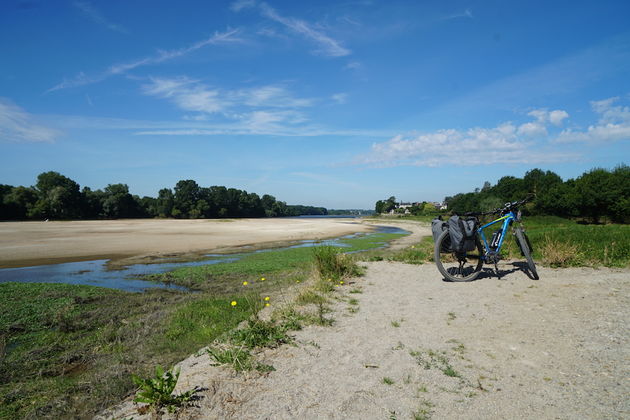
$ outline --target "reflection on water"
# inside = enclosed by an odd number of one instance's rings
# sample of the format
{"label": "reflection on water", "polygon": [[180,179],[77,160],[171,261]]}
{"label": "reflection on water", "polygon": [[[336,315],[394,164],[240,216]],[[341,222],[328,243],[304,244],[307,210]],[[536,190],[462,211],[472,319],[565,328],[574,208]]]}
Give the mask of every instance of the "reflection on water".
{"label": "reflection on water", "polygon": [[[133,292],[141,292],[149,288],[165,288],[181,290],[187,290],[186,288],[179,286],[142,280],[138,277],[143,275],[164,273],[178,268],[214,264],[235,261],[247,255],[264,252],[277,251],[278,247],[230,255],[212,254],[205,255],[206,259],[189,262],[177,262],[129,265],[118,270],[107,270],[106,264],[108,260],[97,260],[14,268],[0,269],[0,283],[7,282],[21,282],[60,283],[97,286]],[[306,240],[292,246],[280,249],[311,247],[319,245],[328,245],[340,247],[350,247],[342,240],[368,235],[359,233],[333,239],[320,241]],[[377,228],[376,233],[409,233],[401,229],[382,226]]]}

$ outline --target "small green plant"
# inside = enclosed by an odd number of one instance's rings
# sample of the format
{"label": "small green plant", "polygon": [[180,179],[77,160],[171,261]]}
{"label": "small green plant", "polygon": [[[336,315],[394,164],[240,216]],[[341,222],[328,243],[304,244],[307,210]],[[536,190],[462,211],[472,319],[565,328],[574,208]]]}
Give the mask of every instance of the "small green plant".
{"label": "small green plant", "polygon": [[413,413],[413,416],[414,420],[426,420],[430,419],[432,412],[432,407],[434,407],[434,404],[427,400],[422,400],[421,402],[421,406],[418,410]]}
{"label": "small green plant", "polygon": [[292,342],[293,338],[287,334],[288,328],[282,324],[279,325],[271,321],[253,320],[248,320],[248,326],[244,328],[235,330],[230,334],[232,341],[237,345],[242,345],[250,349],[258,347],[276,347],[282,344],[287,344]]}
{"label": "small green plant", "polygon": [[397,328],[401,326],[401,325],[404,320],[404,318],[400,318],[402,319],[390,321],[392,326]]}
{"label": "small green plant", "polygon": [[223,365],[231,365],[235,371],[239,372],[252,370],[256,370],[262,372],[268,372],[274,370],[273,366],[259,363],[255,360],[251,353],[246,349],[242,347],[237,348],[233,347],[229,348],[221,349],[211,347],[206,350],[209,356],[215,360],[216,364]]}
{"label": "small green plant", "polygon": [[383,377],[382,380],[383,383],[387,385],[392,385],[394,384],[394,380],[388,377]]}
{"label": "small green plant", "polygon": [[153,409],[157,412],[164,408],[170,412],[174,412],[176,408],[191,400],[193,395],[196,391],[195,389],[176,395],[172,395],[177,383],[180,372],[179,370],[174,371],[172,368],[165,372],[161,366],[156,366],[155,377],[144,379],[132,374],[132,380],[140,389],[134,401],[148,404]]}

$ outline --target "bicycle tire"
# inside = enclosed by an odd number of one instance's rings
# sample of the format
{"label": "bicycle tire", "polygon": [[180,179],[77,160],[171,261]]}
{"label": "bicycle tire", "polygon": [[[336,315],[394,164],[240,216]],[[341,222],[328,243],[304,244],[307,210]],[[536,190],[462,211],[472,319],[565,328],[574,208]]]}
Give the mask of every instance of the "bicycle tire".
{"label": "bicycle tire", "polygon": [[450,249],[450,235],[448,231],[444,231],[439,237],[435,245],[434,254],[434,258],[437,268],[443,276],[445,280],[453,282],[465,282],[475,280],[481,271],[483,264],[483,249],[478,236],[475,239],[476,249],[470,252],[466,252],[464,256],[459,257],[453,252],[443,252]]}
{"label": "bicycle tire", "polygon": [[516,227],[515,230],[516,239],[522,254],[526,259],[531,276],[534,280],[538,280],[539,278],[535,264],[535,263],[531,255],[531,251],[532,249],[530,244],[529,239],[526,234],[521,227]]}

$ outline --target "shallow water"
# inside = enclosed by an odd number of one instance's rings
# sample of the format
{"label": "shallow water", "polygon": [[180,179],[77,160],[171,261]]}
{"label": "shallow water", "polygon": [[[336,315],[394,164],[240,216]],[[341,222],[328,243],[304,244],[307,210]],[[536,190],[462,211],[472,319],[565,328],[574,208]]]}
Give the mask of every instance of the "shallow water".
{"label": "shallow water", "polygon": [[[215,264],[235,261],[249,254],[273,251],[292,248],[311,247],[319,245],[330,245],[343,248],[350,246],[340,241],[371,234],[367,234],[354,234],[323,241],[307,240],[288,247],[259,250],[235,254],[207,254],[203,260],[184,262],[177,262],[129,265],[116,270],[108,270],[106,264],[108,260],[96,260],[66,263],[15,268],[0,269],[0,283],[9,282],[16,282],[59,283],[96,286],[122,290],[132,292],[140,292],[150,288],[161,288],[183,290],[188,290],[184,287],[168,284],[141,280],[139,276],[151,274],[159,274],[183,267]],[[391,227],[379,226],[375,233],[409,233],[401,229]]]}

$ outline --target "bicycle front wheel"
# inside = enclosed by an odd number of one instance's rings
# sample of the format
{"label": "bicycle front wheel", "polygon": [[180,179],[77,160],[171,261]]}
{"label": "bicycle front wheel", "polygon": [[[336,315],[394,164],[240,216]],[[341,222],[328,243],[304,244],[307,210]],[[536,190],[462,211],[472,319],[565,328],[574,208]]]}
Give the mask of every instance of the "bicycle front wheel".
{"label": "bicycle front wheel", "polygon": [[532,247],[526,234],[521,227],[516,227],[515,230],[516,239],[522,254],[526,258],[528,266],[531,276],[534,280],[538,280],[539,278],[534,261],[531,255],[532,251]]}
{"label": "bicycle front wheel", "polygon": [[450,235],[448,231],[444,231],[439,237],[435,244],[434,259],[438,269],[446,280],[454,282],[462,282],[471,281],[477,278],[483,266],[483,249],[480,241],[478,237],[475,238],[476,247],[473,251],[460,254],[451,252],[450,239]]}

